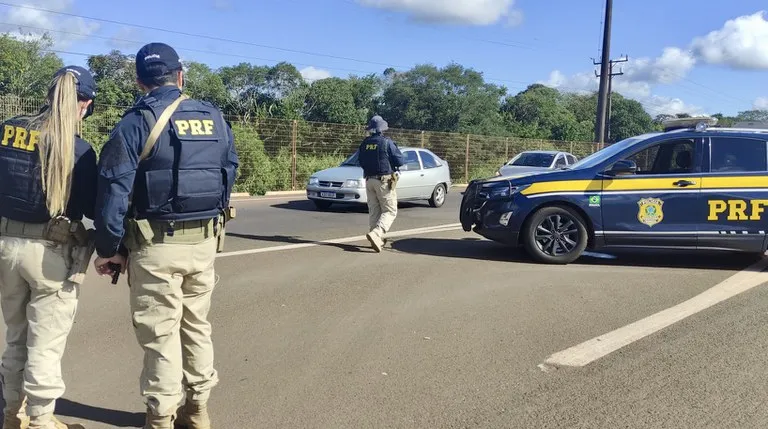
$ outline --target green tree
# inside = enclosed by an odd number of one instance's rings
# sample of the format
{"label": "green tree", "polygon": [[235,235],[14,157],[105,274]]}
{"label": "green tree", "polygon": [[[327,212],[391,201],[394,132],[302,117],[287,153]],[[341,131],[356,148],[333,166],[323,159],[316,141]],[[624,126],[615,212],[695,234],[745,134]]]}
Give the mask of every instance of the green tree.
{"label": "green tree", "polygon": [[329,78],[316,81],[312,84],[306,97],[305,118],[310,121],[350,124],[360,123],[365,119],[356,108],[353,89],[349,81],[339,78]]}
{"label": "green tree", "polygon": [[227,90],[220,75],[211,70],[207,65],[195,62],[191,62],[186,65],[184,91],[192,98],[207,101],[222,109],[228,105],[230,100]]}
{"label": "green tree", "polygon": [[117,50],[112,50],[109,54],[92,56],[88,58],[87,62],[96,82],[98,90],[98,103],[103,105],[122,106],[132,106],[140,95],[141,91],[136,82],[137,80],[134,56],[123,54]]}
{"label": "green tree", "polygon": [[637,135],[648,132],[654,129],[653,119],[644,109],[642,105],[638,101],[625,98],[619,94],[614,93],[612,97],[612,112],[610,124],[610,141],[615,142]]}
{"label": "green tree", "polygon": [[3,33],[0,37],[0,95],[40,100],[44,98],[54,73],[64,65],[62,61],[56,54],[45,51],[53,45],[53,41],[47,34],[39,38],[31,37],[25,40],[19,40]]}
{"label": "green tree", "polygon": [[381,113],[393,127],[453,132],[467,132],[489,134],[500,134],[503,129],[498,100],[506,94],[506,88],[486,83],[481,73],[456,64],[451,64],[439,69],[432,65],[419,65],[404,73],[399,73],[389,70],[385,75],[387,80],[382,99]]}
{"label": "green tree", "polygon": [[749,122],[768,122],[768,110],[750,110],[748,111],[743,111],[738,113],[736,120],[738,122],[744,121]]}

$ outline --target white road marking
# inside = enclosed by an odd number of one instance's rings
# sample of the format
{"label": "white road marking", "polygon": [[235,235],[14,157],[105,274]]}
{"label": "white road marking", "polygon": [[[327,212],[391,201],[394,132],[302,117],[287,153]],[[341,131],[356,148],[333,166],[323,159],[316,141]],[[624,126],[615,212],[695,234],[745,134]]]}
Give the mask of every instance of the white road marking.
{"label": "white road marking", "polygon": [[[311,242],[268,247],[255,249],[251,249],[239,251],[227,252],[217,254],[217,258],[272,252],[312,247],[330,244],[341,244],[362,241],[367,241],[364,235]],[[415,235],[456,230],[460,228],[462,224],[446,224],[429,227],[418,228],[394,232],[387,234],[385,238],[392,238]]]}
{"label": "white road marking", "polygon": [[690,316],[737,295],[747,291],[768,281],[768,272],[763,271],[768,267],[768,258],[764,258],[704,292],[690,299],[675,306],[623,327],[552,355],[544,361],[544,365],[582,367],[636,341],[652,334]]}
{"label": "white road marking", "polygon": [[275,201],[284,200],[293,201],[304,200],[309,201],[308,199],[304,198],[300,195],[294,195],[292,196],[281,196],[259,197],[253,197],[233,198],[229,201],[232,203],[247,202],[256,202]]}

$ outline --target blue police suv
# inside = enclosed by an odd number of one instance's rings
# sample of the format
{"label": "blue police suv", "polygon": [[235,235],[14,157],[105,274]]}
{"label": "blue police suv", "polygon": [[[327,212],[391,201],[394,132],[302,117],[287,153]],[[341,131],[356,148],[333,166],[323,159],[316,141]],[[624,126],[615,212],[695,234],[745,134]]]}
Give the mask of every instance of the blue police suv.
{"label": "blue police suv", "polygon": [[710,250],[762,253],[766,251],[768,224],[768,127],[734,128],[716,127],[716,118],[703,117],[672,120],[665,122],[665,132],[643,134],[613,144],[562,170],[491,178],[472,181],[464,193],[460,210],[460,221],[465,231],[472,231],[490,240],[522,248],[535,260],[542,263],[565,264],[575,261],[586,249],[615,248],[638,248]]}

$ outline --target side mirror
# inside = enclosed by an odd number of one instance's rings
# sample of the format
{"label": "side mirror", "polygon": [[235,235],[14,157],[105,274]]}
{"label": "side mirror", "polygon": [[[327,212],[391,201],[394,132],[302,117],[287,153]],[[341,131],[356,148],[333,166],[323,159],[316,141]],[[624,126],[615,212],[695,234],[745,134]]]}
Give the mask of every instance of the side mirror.
{"label": "side mirror", "polygon": [[611,176],[626,175],[635,174],[637,171],[637,166],[635,162],[630,160],[620,160],[614,164],[611,168],[606,171],[605,170],[605,174]]}

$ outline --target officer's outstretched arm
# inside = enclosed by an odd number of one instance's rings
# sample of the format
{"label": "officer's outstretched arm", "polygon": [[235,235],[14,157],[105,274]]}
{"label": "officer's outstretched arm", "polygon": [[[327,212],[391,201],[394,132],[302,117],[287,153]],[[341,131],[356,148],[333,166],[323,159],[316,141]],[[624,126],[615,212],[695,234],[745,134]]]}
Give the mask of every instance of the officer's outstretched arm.
{"label": "officer's outstretched arm", "polygon": [[149,131],[139,113],[126,116],[116,127],[113,131],[108,142],[103,147],[99,162],[99,171],[97,198],[97,204],[94,222],[96,230],[96,253],[103,258],[109,258],[118,253],[125,232],[123,222],[129,206],[129,197],[132,190],[140,153]]}

